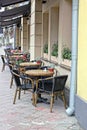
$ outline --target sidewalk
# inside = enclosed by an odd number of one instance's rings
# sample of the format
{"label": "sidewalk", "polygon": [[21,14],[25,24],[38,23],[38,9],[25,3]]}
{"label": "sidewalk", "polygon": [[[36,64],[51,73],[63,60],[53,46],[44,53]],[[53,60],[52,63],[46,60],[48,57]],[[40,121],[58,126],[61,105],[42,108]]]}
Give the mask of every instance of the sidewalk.
{"label": "sidewalk", "polygon": [[[0,60],[0,130],[82,130],[77,121],[75,117],[73,116],[70,117],[66,114],[64,106],[62,101],[58,99],[55,103],[53,109],[53,113],[50,113],[50,106],[49,104],[39,103],[38,102],[37,107],[34,107],[32,104],[31,98],[31,94],[30,92],[26,92],[25,95],[22,91],[21,98],[19,101],[17,98],[16,103],[17,104],[13,104],[13,100],[15,89],[15,82],[13,85],[11,90],[10,87],[10,80],[11,76],[9,72],[9,68],[7,66],[5,70],[6,71],[1,72],[2,65],[1,58]],[[0,47],[0,54],[3,53],[3,52]]]}

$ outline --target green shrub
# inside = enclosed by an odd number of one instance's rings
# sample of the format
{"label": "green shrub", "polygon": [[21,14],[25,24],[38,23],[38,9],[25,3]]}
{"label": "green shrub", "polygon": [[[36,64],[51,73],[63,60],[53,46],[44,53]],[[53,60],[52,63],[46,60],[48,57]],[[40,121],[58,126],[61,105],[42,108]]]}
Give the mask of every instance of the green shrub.
{"label": "green shrub", "polygon": [[45,44],[43,50],[44,53],[48,53],[48,44]]}
{"label": "green shrub", "polygon": [[52,47],[52,50],[51,55],[54,56],[58,57],[58,43],[54,43]]}
{"label": "green shrub", "polygon": [[71,60],[71,50],[67,47],[65,48],[63,48],[62,53],[62,57],[63,59],[67,59]]}

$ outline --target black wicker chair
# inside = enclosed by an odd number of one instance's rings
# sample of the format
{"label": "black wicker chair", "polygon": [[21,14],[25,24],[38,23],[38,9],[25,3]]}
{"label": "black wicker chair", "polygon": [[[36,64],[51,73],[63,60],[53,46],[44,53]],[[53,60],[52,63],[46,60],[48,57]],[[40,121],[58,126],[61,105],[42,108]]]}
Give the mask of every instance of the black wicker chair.
{"label": "black wicker chair", "polygon": [[5,70],[5,66],[9,65],[8,64],[5,59],[5,56],[3,55],[1,55],[2,62],[3,64],[1,72],[2,71],[3,72]]}
{"label": "black wicker chair", "polygon": [[8,63],[8,64],[10,71],[11,75],[10,88],[12,88],[13,82],[13,76],[12,72],[14,65],[13,67],[12,63]]}
{"label": "black wicker chair", "polygon": [[[13,103],[14,105],[16,100],[17,94],[19,91],[18,98],[19,100],[20,98],[21,90],[31,90],[32,93],[32,88],[33,80],[30,78],[23,76],[20,75],[18,71],[19,70],[14,69],[12,72],[12,73],[16,86],[15,96],[14,97]],[[25,82],[21,82],[21,79],[25,80],[23,81]]]}
{"label": "black wicker chair", "polygon": [[68,77],[67,75],[60,75],[62,76],[48,77],[50,78],[39,79],[38,82],[38,91],[36,92],[40,91],[38,92],[43,92],[51,95],[50,108],[50,112],[52,112],[53,102],[54,104],[54,98],[56,95],[60,95],[62,98],[63,99],[65,108],[66,108],[65,91],[64,93],[65,85],[66,81]]}

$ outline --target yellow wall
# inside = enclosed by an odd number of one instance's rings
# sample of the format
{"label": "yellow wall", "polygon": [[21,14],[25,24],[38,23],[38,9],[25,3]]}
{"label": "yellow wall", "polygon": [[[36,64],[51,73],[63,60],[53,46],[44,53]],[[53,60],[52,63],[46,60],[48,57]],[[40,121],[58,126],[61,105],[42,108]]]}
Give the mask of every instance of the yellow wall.
{"label": "yellow wall", "polygon": [[78,77],[77,82],[78,80],[77,84],[78,82],[77,87],[77,94],[82,98],[85,100],[87,100],[87,0],[79,0],[79,18],[78,23],[79,21],[78,26],[79,24],[78,31],[78,65],[77,63],[78,67]]}

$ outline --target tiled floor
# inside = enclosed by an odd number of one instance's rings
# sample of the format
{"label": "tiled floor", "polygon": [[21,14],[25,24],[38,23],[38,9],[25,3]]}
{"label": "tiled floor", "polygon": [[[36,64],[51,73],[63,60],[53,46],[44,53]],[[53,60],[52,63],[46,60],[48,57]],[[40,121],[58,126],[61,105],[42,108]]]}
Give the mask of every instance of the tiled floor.
{"label": "tiled floor", "polygon": [[[75,117],[73,116],[70,117],[66,115],[65,109],[63,105],[63,102],[59,100],[56,101],[53,108],[53,113],[50,113],[50,108],[49,104],[39,103],[38,102],[37,107],[34,107],[32,104],[31,98],[31,94],[30,92],[26,92],[25,95],[22,91],[21,99],[19,101],[17,98],[15,106],[13,103],[13,99],[15,90],[15,82],[13,85],[11,90],[10,87],[10,79],[11,75],[10,74],[9,69],[10,68],[6,67],[5,71],[1,72],[2,63],[0,59],[0,130],[82,130],[77,121]],[[1,54],[3,52],[1,51],[0,51]]]}

